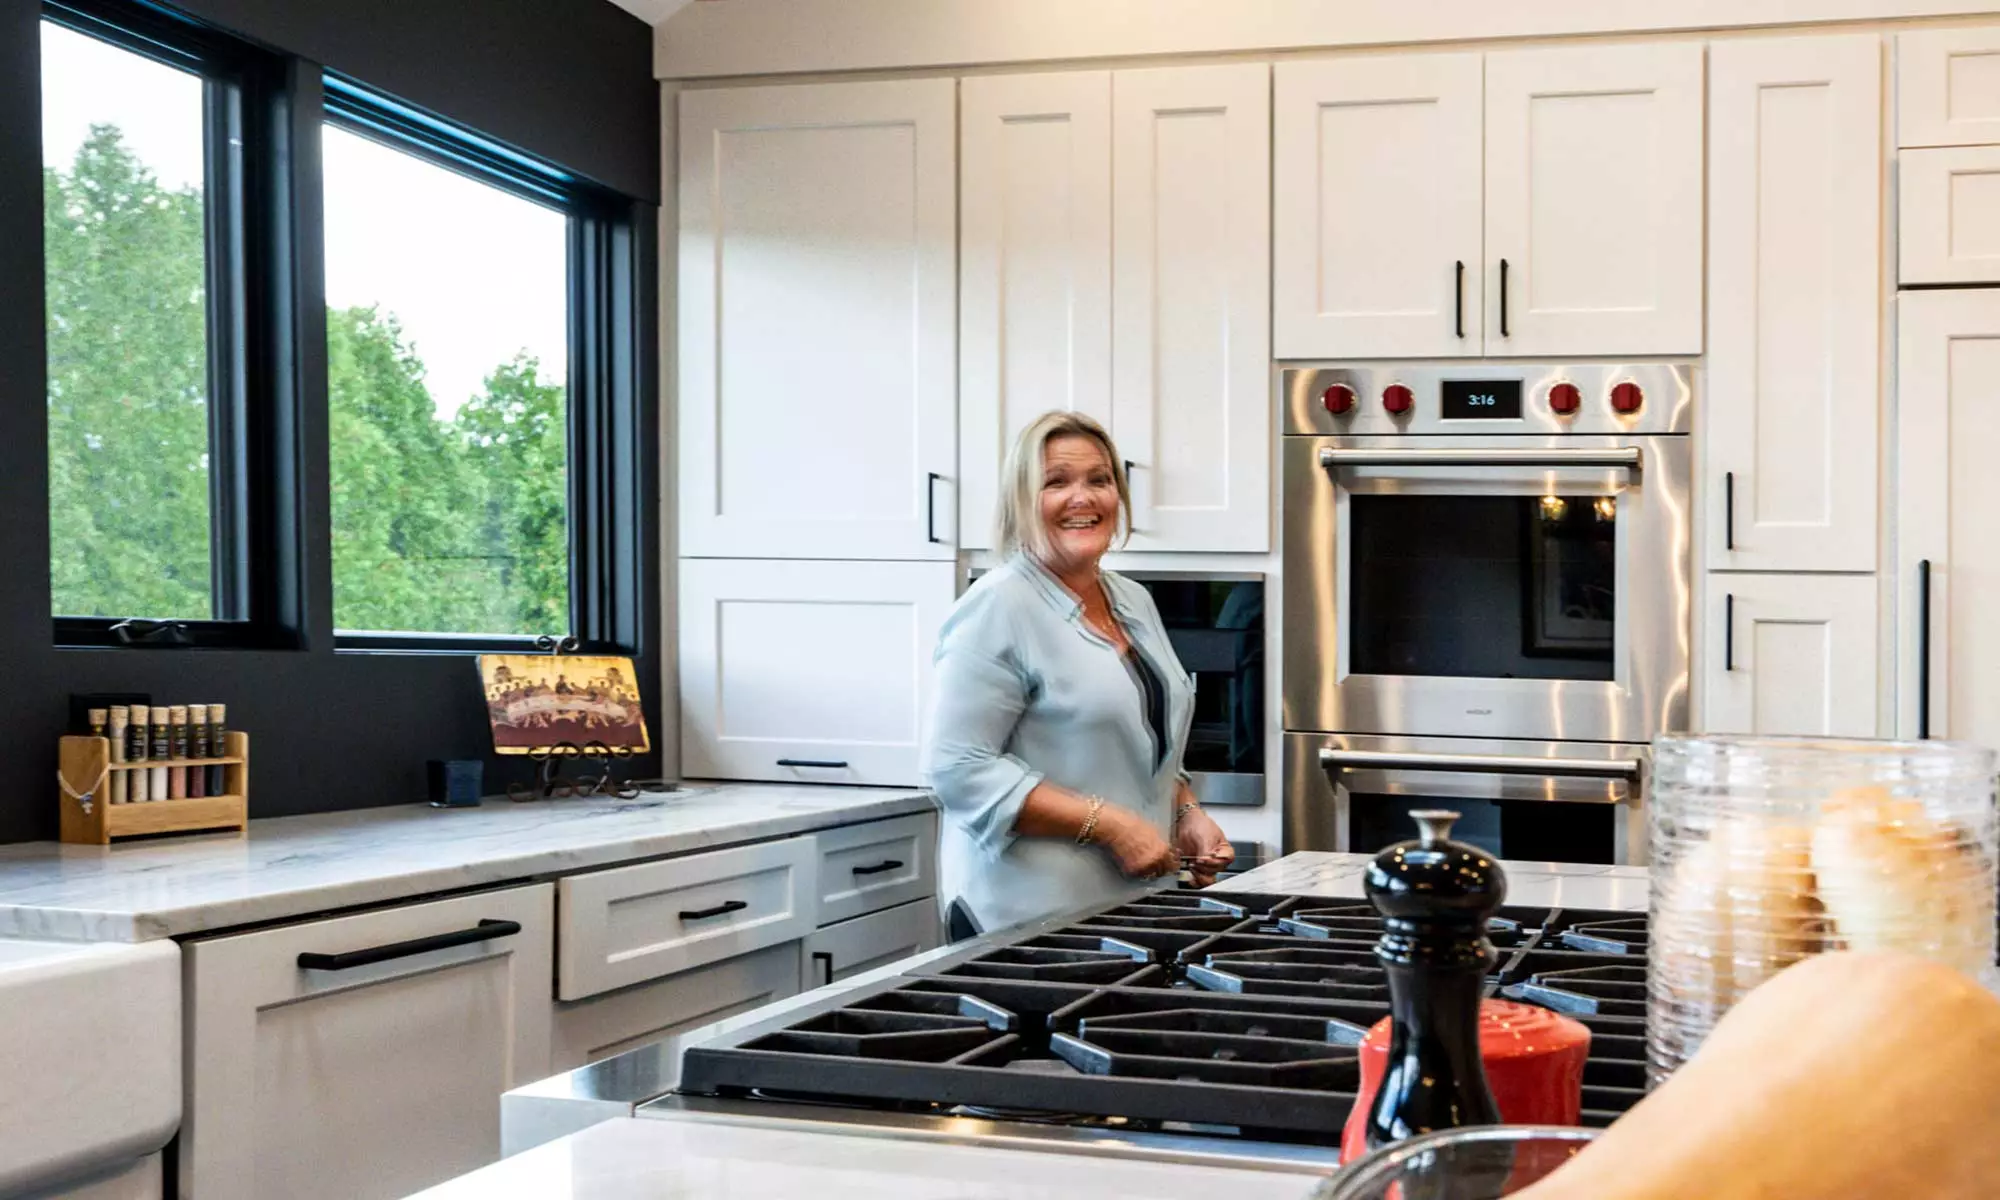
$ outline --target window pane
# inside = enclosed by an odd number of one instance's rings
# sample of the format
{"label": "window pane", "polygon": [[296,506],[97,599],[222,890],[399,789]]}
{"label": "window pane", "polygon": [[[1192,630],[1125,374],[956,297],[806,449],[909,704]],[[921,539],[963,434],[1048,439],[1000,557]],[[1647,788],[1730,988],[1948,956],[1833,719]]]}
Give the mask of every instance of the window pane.
{"label": "window pane", "polygon": [[323,138],[335,623],[341,630],[521,634],[569,632],[567,481],[567,216],[332,125]]}
{"label": "window pane", "polygon": [[204,158],[204,82],[202,78],[45,21],[41,26],[52,596],[57,615],[210,618],[214,613],[211,548]]}

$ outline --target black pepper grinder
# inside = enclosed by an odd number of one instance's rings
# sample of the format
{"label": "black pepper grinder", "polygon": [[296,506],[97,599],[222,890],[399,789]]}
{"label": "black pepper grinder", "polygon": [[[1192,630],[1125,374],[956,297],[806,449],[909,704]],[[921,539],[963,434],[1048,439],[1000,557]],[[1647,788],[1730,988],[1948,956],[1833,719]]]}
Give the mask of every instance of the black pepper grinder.
{"label": "black pepper grinder", "polygon": [[1419,840],[1392,845],[1372,859],[1363,881],[1367,897],[1384,919],[1376,954],[1388,975],[1392,1023],[1385,1073],[1371,1108],[1366,1134],[1369,1149],[1442,1128],[1499,1123],[1501,1119],[1484,1070],[1479,1037],[1480,1005],[1495,952],[1486,935],[1487,920],[1506,898],[1506,877],[1499,863],[1476,846],[1447,840],[1451,825],[1461,814],[1446,810],[1412,811],[1421,831]]}

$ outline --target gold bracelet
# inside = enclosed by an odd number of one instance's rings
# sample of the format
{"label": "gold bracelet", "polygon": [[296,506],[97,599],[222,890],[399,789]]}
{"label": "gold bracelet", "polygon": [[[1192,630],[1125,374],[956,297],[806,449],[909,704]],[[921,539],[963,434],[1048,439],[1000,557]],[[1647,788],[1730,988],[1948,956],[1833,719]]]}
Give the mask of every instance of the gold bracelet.
{"label": "gold bracelet", "polygon": [[1089,809],[1076,837],[1077,845],[1089,845],[1105,803],[1102,798],[1091,796]]}
{"label": "gold bracelet", "polygon": [[1177,827],[1183,817],[1189,812],[1200,807],[1197,801],[1190,801],[1183,804],[1176,809],[1173,819],[1173,825]]}

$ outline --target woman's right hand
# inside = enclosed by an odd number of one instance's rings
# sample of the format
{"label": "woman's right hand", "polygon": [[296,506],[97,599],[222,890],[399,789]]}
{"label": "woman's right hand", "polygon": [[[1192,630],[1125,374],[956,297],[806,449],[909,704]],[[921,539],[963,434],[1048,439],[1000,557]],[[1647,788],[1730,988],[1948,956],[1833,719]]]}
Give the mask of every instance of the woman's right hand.
{"label": "woman's right hand", "polygon": [[1106,805],[1101,810],[1092,840],[1110,854],[1122,873],[1131,878],[1158,878],[1175,873],[1180,865],[1179,853],[1150,822],[1124,809]]}

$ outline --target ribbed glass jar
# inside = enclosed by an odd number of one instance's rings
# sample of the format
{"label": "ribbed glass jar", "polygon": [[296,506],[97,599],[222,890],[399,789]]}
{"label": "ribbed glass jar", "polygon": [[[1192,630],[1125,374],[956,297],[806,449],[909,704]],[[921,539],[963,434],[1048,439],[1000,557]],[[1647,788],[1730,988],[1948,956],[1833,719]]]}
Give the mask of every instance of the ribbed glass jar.
{"label": "ribbed glass jar", "polygon": [[1968,744],[1668,734],[1655,740],[1650,803],[1649,1075],[1654,1086],[1694,1054],[1718,1019],[1747,991],[1806,955],[1841,949],[1905,951],[1947,963],[2000,990],[1995,954],[2000,851],[1993,752]]}

